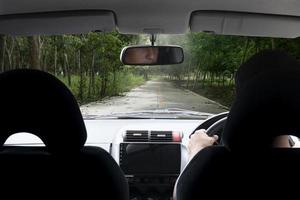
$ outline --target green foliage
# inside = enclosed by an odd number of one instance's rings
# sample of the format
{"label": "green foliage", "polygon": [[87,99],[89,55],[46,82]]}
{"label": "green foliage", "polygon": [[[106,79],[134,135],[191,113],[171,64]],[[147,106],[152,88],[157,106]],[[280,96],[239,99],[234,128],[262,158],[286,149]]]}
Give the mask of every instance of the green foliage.
{"label": "green foliage", "polygon": [[241,64],[254,54],[265,49],[283,49],[300,60],[300,38],[292,39],[264,38],[234,36],[216,35],[205,33],[190,33],[186,35],[175,36],[170,40],[173,44],[182,45],[185,51],[185,61],[182,65],[172,66],[161,68],[160,72],[164,73],[169,79],[178,81],[187,88],[213,99],[218,100],[225,105],[230,105],[229,100],[233,98],[232,88],[234,88],[234,79],[235,73]]}
{"label": "green foliage", "polygon": [[86,102],[98,100],[107,96],[118,95],[144,82],[144,78],[133,70],[129,70],[122,66],[119,57],[122,48],[128,44],[135,43],[138,37],[130,35],[122,35],[116,32],[108,33],[96,33],[92,32],[87,34],[75,35],[45,36],[37,36],[38,39],[37,44],[30,43],[30,38],[24,37],[15,37],[0,35],[0,62],[1,66],[0,71],[2,71],[19,68],[31,68],[32,48],[38,49],[38,54],[35,58],[40,65],[39,69],[49,72],[59,77],[72,91],[81,105]]}
{"label": "green foliage", "polygon": [[31,60],[33,57],[33,47],[38,50],[39,55],[34,57],[40,65],[40,69],[51,73],[60,77],[72,90],[80,102],[84,102],[101,99],[106,96],[117,95],[143,82],[153,75],[167,77],[172,80],[185,81],[185,85],[188,89],[195,90],[198,86],[203,88],[207,87],[232,87],[234,83],[233,79],[236,71],[240,65],[252,55],[264,49],[276,48],[283,49],[300,60],[300,39],[284,39],[247,37],[216,35],[204,33],[191,33],[184,35],[158,35],[156,44],[161,45],[170,44],[183,46],[185,54],[185,63],[173,66],[144,67],[134,68],[135,67],[122,66],[119,57],[122,48],[130,44],[149,43],[149,38],[145,35],[134,36],[132,35],[122,35],[116,32],[108,33],[96,33],[92,32],[87,34],[75,35],[47,36],[38,36],[38,43],[34,45],[28,37],[15,37],[0,35],[0,71],[8,70],[18,68],[31,68]]}
{"label": "green foliage", "polygon": [[[122,95],[122,93],[127,92],[133,88],[138,86],[144,83],[145,81],[142,76],[138,76],[133,74],[134,73],[123,71],[119,71],[121,72],[117,72],[116,76],[117,76],[115,85],[113,82],[113,78],[112,73],[109,78],[109,82],[107,92],[105,96],[111,96]],[[86,76],[84,78],[83,91],[84,91],[83,95],[83,99],[81,102],[79,98],[79,93],[80,77],[77,75],[72,75],[72,82],[73,82],[71,86],[68,86],[74,95],[78,100],[79,104],[82,104],[94,101],[98,101],[102,98],[100,94],[101,92],[101,79],[99,76],[95,79],[96,91],[97,92],[93,93],[90,97],[88,94],[88,89],[90,81],[90,77]],[[68,85],[68,79],[62,76],[58,76],[58,78],[62,81],[67,85]]]}

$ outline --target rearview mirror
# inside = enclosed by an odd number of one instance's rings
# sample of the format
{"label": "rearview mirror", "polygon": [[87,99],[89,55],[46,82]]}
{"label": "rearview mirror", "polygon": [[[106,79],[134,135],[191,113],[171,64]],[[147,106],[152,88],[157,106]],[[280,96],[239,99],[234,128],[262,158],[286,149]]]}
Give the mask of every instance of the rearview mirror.
{"label": "rearview mirror", "polygon": [[181,47],[177,46],[130,46],[124,48],[121,53],[121,62],[126,65],[163,65],[178,64],[182,63],[184,59],[184,55],[183,50]]}

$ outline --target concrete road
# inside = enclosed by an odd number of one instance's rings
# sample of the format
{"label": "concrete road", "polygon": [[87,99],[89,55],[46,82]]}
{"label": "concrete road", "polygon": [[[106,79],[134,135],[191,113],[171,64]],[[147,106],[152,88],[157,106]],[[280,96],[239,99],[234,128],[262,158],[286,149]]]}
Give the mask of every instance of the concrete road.
{"label": "concrete road", "polygon": [[81,106],[81,110],[83,114],[100,115],[104,115],[114,113],[125,112],[154,109],[178,108],[196,111],[214,113],[218,113],[226,111],[225,107],[217,103],[195,93],[190,91],[175,87],[175,85],[170,82],[157,80],[147,82],[143,85],[134,89],[129,92],[124,94],[124,96],[120,96],[108,98],[98,102],[95,102]]}

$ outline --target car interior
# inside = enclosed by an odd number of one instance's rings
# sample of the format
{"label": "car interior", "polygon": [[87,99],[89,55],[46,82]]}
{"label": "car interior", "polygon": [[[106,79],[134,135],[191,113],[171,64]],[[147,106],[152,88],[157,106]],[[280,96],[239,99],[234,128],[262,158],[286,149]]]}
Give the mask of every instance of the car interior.
{"label": "car interior", "polygon": [[[3,106],[1,118],[3,125],[1,128],[1,169],[7,173],[2,176],[4,194],[10,195],[11,189],[15,189],[28,192],[25,196],[29,198],[32,194],[32,188],[38,189],[46,194],[54,193],[74,196],[88,194],[92,196],[99,194],[98,185],[101,185],[101,195],[105,195],[112,199],[124,199],[128,194],[128,187],[124,175],[109,153],[100,148],[87,146],[83,147],[87,137],[87,133],[83,119],[77,103],[74,97],[68,88],[59,80],[55,77],[47,73],[36,70],[23,70],[21,69],[2,73],[0,78],[2,95],[1,102]],[[18,146],[2,147],[9,135],[20,132],[24,132],[31,133],[39,137],[45,145],[45,147],[29,146]],[[23,95],[22,102],[18,102]],[[97,184],[90,178],[97,180]]]}
{"label": "car interior", "polygon": [[[2,123],[0,127],[0,168],[3,172],[1,185],[4,195],[31,198],[36,197],[40,198],[64,196],[71,197],[82,195],[101,199],[122,200],[187,200],[206,198],[249,198],[296,197],[298,172],[300,165],[300,150],[295,148],[272,148],[272,142],[275,137],[284,134],[290,134],[300,138],[299,114],[300,110],[300,66],[296,60],[282,51],[264,51],[243,64],[236,73],[244,80],[235,79],[236,97],[229,109],[220,109],[219,113],[203,112],[196,118],[187,118],[180,120],[175,116],[183,111],[179,109],[170,109],[159,117],[148,118],[148,112],[136,112],[129,116],[108,117],[102,118],[96,115],[84,116],[72,91],[58,78],[45,71],[33,69],[16,69],[0,73],[1,110],[0,119]],[[79,35],[89,33],[106,33],[117,32],[121,34],[146,35],[150,37],[151,45],[133,45],[120,50],[120,60],[125,65],[167,65],[183,63],[186,55],[182,48],[176,44],[156,45],[155,36],[205,32],[214,35],[266,38],[296,38],[300,36],[300,1],[262,0],[258,1],[242,0],[154,0],[150,1],[136,0],[0,0],[0,34],[15,37],[41,35],[45,36],[62,35]],[[191,135],[201,129],[206,129],[209,136],[219,135],[219,143],[203,149],[190,160],[188,145]],[[135,56],[141,57],[144,52],[158,53],[158,60],[129,60]],[[163,89],[156,89],[157,94],[164,93]],[[151,112],[152,117],[163,113]],[[252,78],[244,77],[250,73]],[[197,115],[191,111],[188,115]]]}

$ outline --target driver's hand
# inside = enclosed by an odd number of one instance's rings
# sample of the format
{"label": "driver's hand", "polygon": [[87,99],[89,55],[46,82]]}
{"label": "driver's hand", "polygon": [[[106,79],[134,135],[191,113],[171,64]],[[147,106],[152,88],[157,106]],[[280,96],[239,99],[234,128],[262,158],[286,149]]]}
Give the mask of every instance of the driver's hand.
{"label": "driver's hand", "polygon": [[206,147],[213,145],[218,140],[218,136],[216,135],[215,135],[211,137],[206,134],[206,130],[205,129],[201,129],[197,131],[191,136],[188,146],[189,157],[189,161],[190,160],[201,150]]}

